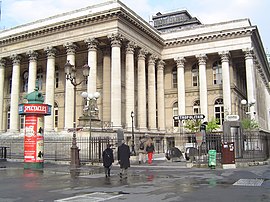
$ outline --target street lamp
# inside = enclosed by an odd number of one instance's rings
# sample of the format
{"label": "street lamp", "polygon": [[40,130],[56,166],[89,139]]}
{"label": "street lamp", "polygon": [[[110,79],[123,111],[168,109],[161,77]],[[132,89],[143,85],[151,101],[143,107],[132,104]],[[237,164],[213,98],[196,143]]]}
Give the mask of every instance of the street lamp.
{"label": "street lamp", "polygon": [[134,138],[134,113],[135,112],[131,111],[132,126],[132,143],[131,147],[132,145],[131,155],[134,156],[136,155],[135,149]]}
{"label": "street lamp", "polygon": [[91,129],[92,119],[93,115],[95,118],[97,115],[98,109],[97,104],[97,100],[100,96],[100,93],[98,92],[96,92],[92,94],[93,93],[82,92],[81,96],[88,101],[88,105],[85,106],[84,111],[86,111],[88,112],[89,120],[89,140],[91,140]]}
{"label": "street lamp", "polygon": [[246,114],[249,114],[252,120],[253,118],[254,120],[254,116],[256,113],[254,107],[254,106],[256,102],[256,101],[254,98],[249,101],[251,102],[247,102],[247,100],[243,99],[242,101],[241,99],[241,104],[243,105],[247,105],[248,107],[248,111],[246,111]]}
{"label": "street lamp", "polygon": [[76,140],[76,134],[77,130],[76,125],[76,87],[82,83],[82,82],[86,81],[90,71],[90,68],[86,63],[83,67],[82,66],[84,79],[79,82],[76,81],[76,70],[74,66],[70,64],[69,59],[65,65],[65,70],[66,80],[69,80],[74,87],[74,109],[73,126],[73,130],[72,128],[73,134],[71,152],[71,167],[77,167],[80,165],[79,156],[79,151]]}

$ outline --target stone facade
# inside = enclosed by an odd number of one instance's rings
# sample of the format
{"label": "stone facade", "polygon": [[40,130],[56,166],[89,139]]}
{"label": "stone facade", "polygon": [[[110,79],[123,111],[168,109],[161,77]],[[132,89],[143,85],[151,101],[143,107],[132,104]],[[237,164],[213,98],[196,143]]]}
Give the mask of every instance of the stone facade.
{"label": "stone facade", "polygon": [[[80,95],[84,90],[89,93],[100,92],[102,96],[98,99],[99,117],[102,122],[110,122],[113,129],[123,128],[126,132],[131,132],[132,124],[130,113],[134,111],[135,132],[140,133],[167,134],[175,130],[173,119],[175,109],[178,114],[195,114],[197,110],[205,115],[205,121],[228,115],[235,114],[243,118],[247,116],[245,106],[241,105],[241,100],[245,99],[249,102],[255,98],[256,104],[249,107],[251,118],[256,119],[262,129],[269,130],[270,92],[269,84],[270,78],[269,66],[257,28],[251,24],[248,19],[244,19],[214,24],[204,25],[190,17],[194,24],[179,28],[175,28],[160,32],[149,24],[118,0],[107,1],[107,2],[9,29],[0,32],[0,132],[18,133],[23,127],[23,119],[18,116],[18,104],[24,101],[24,96],[33,90],[37,77],[40,90],[44,95],[46,103],[51,105],[54,109],[52,116],[45,119],[45,133],[56,132],[64,132],[73,127],[74,106],[73,95],[76,96],[76,117],[82,115],[85,102]],[[86,62],[91,67],[89,76],[87,81],[78,86],[75,95],[71,83],[65,77],[64,66],[67,60],[77,68],[77,81],[83,80],[82,67]]]}

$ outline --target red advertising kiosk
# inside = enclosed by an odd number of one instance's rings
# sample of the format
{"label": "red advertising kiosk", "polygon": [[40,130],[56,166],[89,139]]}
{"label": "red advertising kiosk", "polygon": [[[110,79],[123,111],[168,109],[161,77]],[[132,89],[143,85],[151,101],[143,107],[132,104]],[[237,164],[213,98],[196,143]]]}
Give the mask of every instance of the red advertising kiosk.
{"label": "red advertising kiosk", "polygon": [[25,119],[24,142],[24,169],[31,168],[35,168],[35,169],[44,167],[44,157],[43,159],[44,153],[44,116],[51,115],[51,105],[43,104],[44,98],[37,88],[36,88],[34,92],[29,93],[26,97],[28,103],[19,105],[19,115],[25,115]]}

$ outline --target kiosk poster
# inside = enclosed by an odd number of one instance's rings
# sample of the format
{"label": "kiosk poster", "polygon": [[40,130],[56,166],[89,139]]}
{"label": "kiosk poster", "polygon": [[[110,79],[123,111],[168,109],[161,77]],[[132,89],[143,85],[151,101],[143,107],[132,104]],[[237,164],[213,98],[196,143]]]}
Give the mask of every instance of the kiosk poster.
{"label": "kiosk poster", "polygon": [[35,162],[36,160],[36,141],[37,121],[37,117],[35,116],[26,116],[25,119],[25,127],[24,146],[24,162]]}
{"label": "kiosk poster", "polygon": [[36,162],[42,162],[44,161],[43,157],[44,153],[44,118],[43,116],[39,116],[38,118],[37,116],[37,129],[36,146]]}

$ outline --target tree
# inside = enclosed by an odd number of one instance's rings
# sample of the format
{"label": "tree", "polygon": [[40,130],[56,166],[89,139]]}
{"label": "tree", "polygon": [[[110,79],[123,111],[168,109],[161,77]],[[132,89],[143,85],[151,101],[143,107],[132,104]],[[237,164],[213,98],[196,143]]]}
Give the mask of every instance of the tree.
{"label": "tree", "polygon": [[194,133],[194,132],[198,132],[200,128],[201,122],[201,120],[186,120],[185,123],[184,128],[188,129],[190,133],[191,132]]}
{"label": "tree", "polygon": [[241,122],[241,124],[244,130],[250,131],[253,130],[260,128],[259,127],[258,123],[253,119],[243,119]]}
{"label": "tree", "polygon": [[211,121],[210,121],[207,123],[206,132],[210,132],[210,133],[214,131],[215,130],[220,128],[220,125],[218,125],[219,121],[219,119],[212,118]]}

